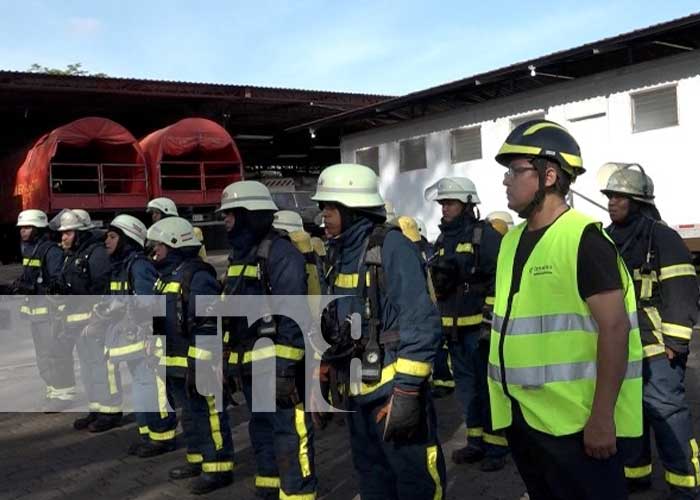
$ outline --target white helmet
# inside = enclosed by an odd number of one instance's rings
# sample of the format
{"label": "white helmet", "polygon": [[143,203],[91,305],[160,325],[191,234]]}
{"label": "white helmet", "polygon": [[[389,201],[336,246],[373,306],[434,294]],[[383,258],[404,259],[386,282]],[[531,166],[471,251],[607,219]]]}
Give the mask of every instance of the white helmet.
{"label": "white helmet", "polygon": [[122,231],[124,235],[130,238],[136,242],[141,246],[145,246],[145,242],[147,234],[147,229],[144,223],[135,217],[130,215],[122,214],[114,218],[109,225],[110,228],[116,228]]}
{"label": "white helmet", "polygon": [[288,232],[300,231],[304,231],[303,221],[300,215],[296,212],[288,210],[282,210],[274,213],[273,227],[277,229],[284,230]]}
{"label": "white helmet", "polygon": [[227,186],[222,193],[221,205],[217,212],[241,208],[253,211],[266,210],[278,210],[268,188],[260,182],[254,181],[238,181]]}
{"label": "white helmet", "polygon": [[194,234],[193,227],[187,220],[179,217],[167,217],[153,224],[147,231],[147,239],[153,241],[162,243],[172,248],[197,247],[201,246],[201,244]]}
{"label": "white helmet", "polygon": [[337,164],[326,168],[321,173],[318,180],[317,189],[311,200],[319,202],[325,202],[338,203],[351,208],[372,208],[384,206],[384,201],[378,191],[378,178],[374,171],[365,166],[354,164]]}
{"label": "white helmet", "polygon": [[514,226],[514,221],[510,213],[505,211],[495,211],[488,214],[485,219],[490,222],[495,219],[500,220],[506,223],[510,229]]}
{"label": "white helmet", "polygon": [[19,213],[16,226],[19,227],[30,227],[43,228],[48,227],[48,220],[47,216],[43,211],[36,209],[29,209],[23,211]]}
{"label": "white helmet", "polygon": [[418,218],[414,218],[418,227],[419,232],[421,236],[427,239],[428,235],[427,233],[427,229],[423,220]]}
{"label": "white helmet", "polygon": [[176,205],[173,200],[166,197],[159,197],[152,200],[148,202],[147,207],[147,212],[154,210],[158,210],[165,215],[172,216],[178,216],[178,213]]}
{"label": "white helmet", "polygon": [[436,201],[454,199],[466,204],[468,203],[479,204],[480,200],[478,196],[475,184],[469,179],[465,177],[446,177],[439,180],[425,190],[424,196],[427,201]]}
{"label": "white helmet", "polygon": [[75,230],[84,230],[88,228],[85,225],[84,220],[77,214],[72,210],[64,210],[60,215],[59,222],[59,226],[56,230],[60,232]]}
{"label": "white helmet", "polygon": [[95,227],[92,222],[89,214],[86,210],[82,209],[71,209],[80,219],[83,223],[85,229],[92,229]]}

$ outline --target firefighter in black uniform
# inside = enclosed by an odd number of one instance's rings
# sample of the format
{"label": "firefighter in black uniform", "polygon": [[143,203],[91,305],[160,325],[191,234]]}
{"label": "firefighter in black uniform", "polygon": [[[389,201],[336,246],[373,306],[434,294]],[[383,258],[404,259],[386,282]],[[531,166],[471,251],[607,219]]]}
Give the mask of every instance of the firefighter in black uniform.
{"label": "firefighter in black uniform", "polygon": [[187,220],[179,217],[166,217],[148,228],[147,237],[154,245],[155,266],[160,276],[155,285],[154,292],[166,296],[166,319],[154,323],[154,334],[166,336],[166,345],[163,359],[166,366],[168,395],[173,405],[182,408],[181,422],[187,444],[187,464],[170,470],[170,477],[175,480],[195,477],[189,487],[191,494],[204,494],[229,485],[233,480],[233,445],[226,412],[217,410],[214,390],[201,395],[195,382],[198,370],[200,380],[212,375],[215,364],[221,361],[214,359],[216,336],[216,318],[195,316],[197,296],[218,296],[220,291],[214,268],[201,260],[198,254],[201,244],[195,237],[192,226]]}
{"label": "firefighter in black uniform", "polygon": [[685,390],[684,379],[692,331],[697,315],[698,288],[695,271],[690,254],[679,235],[662,221],[654,202],[653,183],[640,166],[635,164],[615,164],[603,192],[609,199],[609,210],[612,223],[607,229],[633,277],[638,304],[638,315],[644,353],[643,368],[643,393],[644,431],[641,453],[626,461],[625,474],[631,491],[651,487],[652,466],[650,440],[650,428],[654,431],[658,451],[673,499],[698,498],[700,471],[698,459],[698,445],[693,436],[692,421]]}
{"label": "firefighter in black uniform", "polygon": [[[306,412],[303,399],[305,347],[302,331],[294,321],[282,316],[270,315],[250,324],[242,317],[227,318],[224,335],[229,352],[229,372],[238,380],[252,413],[249,425],[249,433],[255,453],[256,465],[255,487],[257,495],[263,498],[286,498],[303,500],[315,498],[317,483],[314,462],[314,433],[310,415]],[[221,208],[231,250],[224,295],[306,295],[309,288],[308,271],[315,275],[316,267],[312,255],[308,261],[293,243],[301,234],[297,225],[283,224],[284,229],[297,229],[290,232],[274,228],[276,206],[267,187],[255,181],[240,181],[227,186],[222,195]],[[252,404],[256,394],[264,395],[253,388],[254,360],[275,360],[275,411],[255,411]],[[257,340],[270,339],[274,344],[273,348],[257,346]],[[277,216],[277,223],[284,223],[286,218]]]}
{"label": "firefighter in black uniform", "polygon": [[57,243],[50,238],[47,215],[42,210],[31,209],[22,211],[18,216],[17,225],[20,232],[23,271],[12,287],[12,294],[24,296],[20,309],[20,316],[29,320],[32,337],[34,343],[39,374],[46,385],[46,411],[61,411],[70,405],[75,393],[72,355],[61,364],[54,357],[54,339],[50,328],[48,302],[43,297],[59,278],[63,261],[63,253]]}
{"label": "firefighter in black uniform", "polygon": [[507,452],[507,441],[503,434],[491,430],[487,381],[488,339],[494,296],[496,262],[502,236],[488,223],[479,219],[477,206],[480,202],[474,183],[466,177],[447,177],[440,180],[426,190],[426,199],[440,202],[443,216],[439,227],[441,232],[435,243],[435,254],[431,264],[431,269],[441,315],[443,330],[449,349],[452,370],[456,384],[456,394],[464,412],[467,429],[467,445],[453,453],[452,460],[458,464],[482,461],[480,467],[483,472],[502,470]]}
{"label": "firefighter in black uniform", "polygon": [[[323,353],[323,361],[328,367],[333,406],[350,410],[347,416],[354,467],[360,477],[360,494],[363,500],[444,499],[445,469],[443,455],[436,433],[437,423],[428,381],[441,334],[439,314],[429,295],[425,265],[415,245],[402,234],[398,227],[387,224],[384,202],[378,191],[378,177],[369,167],[352,164],[338,164],[326,168],[321,174],[313,200],[318,202],[323,212],[329,244],[329,270],[326,281],[326,293],[346,296],[333,302],[323,311],[322,326],[323,336],[331,347]],[[361,359],[361,380],[354,380],[350,375],[352,357]],[[361,339],[351,336],[354,326],[361,331]]]}
{"label": "firefighter in black uniform", "polygon": [[56,337],[61,347],[61,352],[71,352],[76,343],[83,381],[88,401],[89,414],[74,421],[75,430],[87,429],[92,432],[103,432],[120,424],[122,415],[121,408],[121,394],[117,384],[115,367],[104,358],[104,332],[96,328],[85,328],[91,324],[93,306],[103,294],[108,292],[111,268],[102,235],[90,226],[86,226],[82,217],[70,210],[66,210],[60,216],[60,226],[61,240],[65,255],[58,290],[61,294],[69,296],[96,296],[94,301],[85,298],[70,300],[58,306],[58,316]]}

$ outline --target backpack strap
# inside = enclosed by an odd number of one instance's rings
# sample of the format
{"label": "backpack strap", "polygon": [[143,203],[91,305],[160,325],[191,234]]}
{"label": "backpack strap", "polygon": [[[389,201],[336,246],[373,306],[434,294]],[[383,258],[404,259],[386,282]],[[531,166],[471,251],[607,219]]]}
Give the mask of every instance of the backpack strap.
{"label": "backpack strap", "polygon": [[[388,233],[393,230],[398,230],[396,226],[378,225],[373,230],[368,239],[366,249],[358,271],[358,290],[364,302],[364,316],[368,323],[368,329],[369,335],[362,356],[362,380],[366,383],[374,383],[381,379],[382,358],[381,353],[380,338],[382,331],[381,304],[381,297],[380,290],[384,288],[385,282],[382,267],[382,250],[385,239]],[[369,274],[369,285],[366,284],[365,274]],[[367,269],[366,273],[361,271],[363,266]]]}
{"label": "backpack strap", "polygon": [[476,223],[473,228],[472,236],[472,240],[471,242],[474,256],[473,261],[473,265],[471,271],[472,276],[477,273],[479,269],[480,265],[480,249],[484,228],[484,221],[482,220]]}
{"label": "backpack strap", "polygon": [[[179,268],[182,273],[182,277],[180,281],[180,296],[177,303],[179,308],[182,308],[178,312],[177,316],[182,319],[181,330],[183,336],[189,338],[188,312],[191,293],[191,284],[194,274],[201,271],[207,272],[216,279],[216,271],[212,265],[201,260],[200,256],[196,256],[184,262]],[[215,318],[205,317],[198,320],[203,322],[215,320]]]}
{"label": "backpack strap", "polygon": [[126,279],[128,283],[129,289],[133,295],[135,292],[132,271],[133,266],[137,261],[142,260],[148,262],[148,258],[142,253],[138,251],[134,251],[129,257],[127,261],[126,268]]}
{"label": "backpack strap", "polygon": [[277,239],[287,239],[289,242],[289,237],[286,231],[282,231],[272,228],[259,244],[256,251],[256,258],[260,272],[260,279],[266,293],[271,295],[273,292],[269,278],[268,261],[272,246]]}
{"label": "backpack strap", "polygon": [[210,264],[201,260],[198,256],[186,261],[181,269],[182,277],[180,284],[181,296],[184,304],[188,304],[191,292],[191,284],[193,276],[198,272],[203,271],[207,272],[215,278],[216,278],[216,269]]}

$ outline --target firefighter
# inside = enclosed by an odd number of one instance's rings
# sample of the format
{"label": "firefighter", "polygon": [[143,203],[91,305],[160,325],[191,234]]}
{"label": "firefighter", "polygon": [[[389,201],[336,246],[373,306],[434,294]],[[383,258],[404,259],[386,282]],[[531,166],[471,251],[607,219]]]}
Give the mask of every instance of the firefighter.
{"label": "firefighter", "polygon": [[[148,313],[142,319],[139,315],[147,310],[150,303],[129,302],[128,306],[117,300],[109,300],[97,306],[93,311],[99,318],[118,323],[107,330],[106,355],[113,365],[126,364],[132,377],[132,388],[139,439],[129,447],[128,453],[142,458],[156,456],[175,449],[175,414],[168,409],[165,381],[159,378],[149,362],[150,322]],[[143,252],[147,231],[145,225],[133,216],[123,214],[115,217],[110,223],[106,233],[105,244],[111,263],[110,297],[129,295],[152,295],[158,274],[151,260],[147,259]],[[157,407],[159,411],[147,411]],[[138,306],[141,311],[133,311]]]}
{"label": "firefighter", "polygon": [[178,217],[178,211],[175,203],[171,199],[164,197],[158,197],[160,198],[155,198],[149,201],[147,205],[147,212],[151,217],[153,223],[155,223],[166,217]]}
{"label": "firefighter", "polygon": [[698,483],[700,468],[698,461],[698,446],[693,434],[691,415],[686,395],[684,381],[692,329],[697,316],[698,290],[695,271],[690,254],[678,233],[663,223],[655,206],[653,183],[640,166],[622,164],[610,177],[603,192],[609,199],[608,206],[612,223],[607,229],[634,279],[644,356],[643,365],[643,392],[644,432],[641,453],[627,460],[625,472],[630,490],[650,488],[652,467],[649,429],[653,429],[659,456],[666,471],[665,476],[673,499],[697,498],[700,491]]}
{"label": "firefighter", "polygon": [[[121,395],[115,366],[105,359],[104,352],[105,341],[104,330],[96,325],[92,313],[94,302],[85,298],[70,300],[63,306],[58,324],[57,340],[61,346],[60,351],[71,352],[76,344],[81,369],[81,373],[88,401],[89,415],[75,420],[73,425],[76,430],[87,429],[91,432],[103,432],[121,424],[122,415],[121,406]],[[58,228],[65,254],[60,280],[60,291],[63,295],[84,296],[92,295],[96,298],[108,292],[111,268],[104,242],[98,234],[92,231],[76,213],[71,210],[65,210],[60,216],[60,224]]]}
{"label": "firefighter", "polygon": [[170,470],[170,478],[176,480],[195,477],[188,488],[192,494],[204,494],[231,484],[233,480],[233,446],[227,413],[217,411],[213,394],[201,394],[197,391],[195,365],[200,366],[202,378],[212,373],[217,360],[213,360],[213,350],[201,347],[209,341],[216,341],[216,317],[199,318],[195,314],[197,296],[219,295],[219,289],[214,268],[201,260],[198,255],[200,244],[194,235],[192,225],[181,217],[167,217],[155,223],[148,229],[147,237],[154,245],[154,264],[159,274],[154,293],[166,295],[166,315],[164,321],[154,322],[154,334],[166,336],[165,358],[168,394],[175,406],[182,408],[181,422],[187,444],[187,464]]}
{"label": "firefighter", "polygon": [[512,216],[508,212],[504,211],[495,211],[488,214],[485,218],[492,226],[497,231],[502,235],[505,235],[513,227],[514,223]]}
{"label": "firefighter", "polygon": [[[167,217],[179,216],[176,204],[170,198],[164,197],[160,197],[152,199],[147,205],[147,214],[149,214],[153,223],[157,222]],[[193,227],[194,235],[201,244],[199,252],[199,256],[206,261],[207,255],[204,243],[204,236],[202,230],[198,227]]]}
{"label": "firefighter", "polygon": [[[361,165],[337,164],[322,170],[313,200],[318,202],[325,220],[330,268],[327,294],[352,295],[334,301],[323,311],[322,334],[330,347],[323,355],[324,365],[329,367],[334,406],[348,410],[347,416],[354,467],[361,480],[360,495],[364,500],[444,498],[445,464],[436,431],[436,418],[428,381],[441,334],[438,312],[429,295],[426,270],[417,249],[396,226],[387,225],[383,200],[378,191],[378,178],[372,170]],[[362,360],[361,381],[350,383],[350,361],[354,356]],[[355,341],[351,334],[355,320],[362,339]]]}
{"label": "firefighter", "polygon": [[51,289],[59,278],[63,261],[63,253],[58,245],[51,239],[48,220],[46,214],[40,210],[31,209],[22,211],[18,216],[17,223],[20,232],[22,260],[22,274],[12,285],[12,294],[25,296],[20,309],[20,315],[29,321],[34,344],[39,375],[46,385],[46,393],[45,410],[50,412],[66,409],[71,403],[75,394],[72,353],[62,364],[54,357],[55,351],[54,340],[51,329],[48,302],[42,297]]}
{"label": "firefighter", "polygon": [[627,498],[622,456],[617,451],[617,437],[639,437],[642,431],[641,402],[642,349],[637,324],[634,291],[630,277],[612,242],[605,236],[601,224],[567,206],[565,200],[571,182],[583,172],[580,149],[574,138],[560,125],[543,119],[523,123],[511,132],[496,157],[496,161],[507,168],[504,179],[509,208],[527,220],[506,234],[501,244],[496,277],[496,291],[488,370],[493,428],[506,429],[510,448],[531,500],[565,498],[598,500]]}
{"label": "firefighter", "polygon": [[[274,354],[276,369],[276,412],[253,412],[249,424],[249,432],[256,458],[255,486],[258,496],[265,498],[315,499],[317,483],[315,472],[313,428],[310,415],[306,413],[303,400],[305,347],[302,331],[293,320],[280,316],[269,316],[249,325],[246,318],[231,318],[227,320],[224,334],[228,341],[229,369],[239,381],[249,407],[252,408],[252,359],[260,359],[265,355],[254,349],[255,341],[264,336],[274,341]],[[307,295],[308,286],[304,257],[290,241],[286,232],[281,232],[272,227],[277,208],[267,188],[256,181],[240,181],[230,185],[224,190],[220,207],[231,248],[224,295]]]}
{"label": "firefighter", "polygon": [[466,177],[446,177],[426,189],[426,199],[436,201],[442,206],[441,232],[436,241],[431,269],[442,320],[443,334],[448,346],[457,395],[464,413],[467,430],[467,445],[453,452],[452,459],[457,464],[481,462],[480,469],[486,472],[498,471],[504,467],[508,443],[501,432],[494,432],[490,425],[487,381],[488,335],[494,298],[496,262],[501,236],[489,223],[479,219],[477,206],[480,202],[474,183]]}

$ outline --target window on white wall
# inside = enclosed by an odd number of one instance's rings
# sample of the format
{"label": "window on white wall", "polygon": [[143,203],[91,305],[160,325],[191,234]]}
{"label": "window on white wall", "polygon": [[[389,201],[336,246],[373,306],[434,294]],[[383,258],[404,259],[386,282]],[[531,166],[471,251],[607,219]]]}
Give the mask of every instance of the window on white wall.
{"label": "window on white wall", "polygon": [[366,166],[372,169],[375,173],[379,174],[379,150],[378,146],[374,146],[358,150],[355,151],[355,163]]}
{"label": "window on white wall", "polygon": [[632,118],[633,132],[638,132],[678,125],[678,111],[676,86],[670,86],[649,91],[642,92],[631,95],[632,109]]}
{"label": "window on white wall", "polygon": [[452,163],[457,163],[480,159],[482,158],[481,126],[458,129],[450,131],[451,141],[451,157]]}
{"label": "window on white wall", "polygon": [[425,137],[421,137],[419,138],[404,140],[399,143],[400,149],[400,163],[399,168],[400,172],[405,172],[414,170],[425,169],[427,168],[427,164],[425,142]]}
{"label": "window on white wall", "polygon": [[512,118],[510,120],[510,126],[511,130],[515,129],[518,126],[529,121],[534,120],[541,120],[545,119],[545,115],[544,111],[540,112],[534,113]]}

